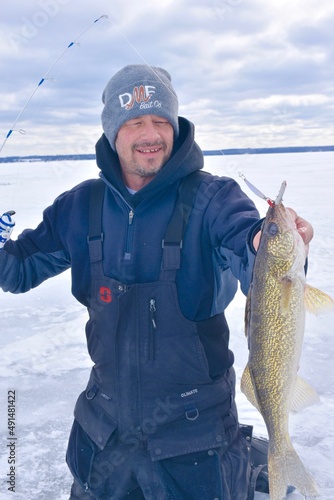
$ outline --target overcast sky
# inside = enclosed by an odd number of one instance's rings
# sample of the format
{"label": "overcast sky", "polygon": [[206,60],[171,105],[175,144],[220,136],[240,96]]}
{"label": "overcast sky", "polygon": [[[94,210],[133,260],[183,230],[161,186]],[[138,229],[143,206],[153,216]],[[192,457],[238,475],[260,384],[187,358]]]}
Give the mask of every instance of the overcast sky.
{"label": "overcast sky", "polygon": [[[146,63],[163,67],[170,72],[180,103],[180,114],[195,123],[197,141],[203,149],[245,148],[250,147],[334,145],[334,0],[91,0],[12,0],[2,3],[0,21],[0,145],[32,94],[36,91],[14,128],[26,131],[25,135],[16,131],[8,138],[0,156],[39,154],[94,153],[94,146],[101,133],[100,116],[102,108],[101,94],[110,77],[126,64]],[[37,88],[39,80],[46,75],[51,78]],[[66,49],[79,35],[78,44]],[[64,51],[66,51],[48,74],[49,69]],[[94,23],[102,15],[109,16]]]}

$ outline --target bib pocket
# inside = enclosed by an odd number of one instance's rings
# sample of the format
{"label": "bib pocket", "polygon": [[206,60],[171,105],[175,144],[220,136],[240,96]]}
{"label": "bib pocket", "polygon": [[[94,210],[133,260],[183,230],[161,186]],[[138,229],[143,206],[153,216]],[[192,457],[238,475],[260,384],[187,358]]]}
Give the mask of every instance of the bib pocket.
{"label": "bib pocket", "polygon": [[[111,417],[92,399],[87,399],[86,392],[83,392],[79,397],[75,407],[74,413],[75,419],[72,426],[66,456],[66,462],[73,476],[87,492],[92,488],[92,468],[95,456],[104,448],[117,427],[117,422]],[[94,484],[94,489],[98,486]]]}
{"label": "bib pocket", "polygon": [[73,476],[79,483],[83,487],[85,491],[89,491],[91,484],[91,476],[93,461],[98,448],[92,441],[84,431],[78,422],[74,420],[71,431],[66,454],[66,462]]}

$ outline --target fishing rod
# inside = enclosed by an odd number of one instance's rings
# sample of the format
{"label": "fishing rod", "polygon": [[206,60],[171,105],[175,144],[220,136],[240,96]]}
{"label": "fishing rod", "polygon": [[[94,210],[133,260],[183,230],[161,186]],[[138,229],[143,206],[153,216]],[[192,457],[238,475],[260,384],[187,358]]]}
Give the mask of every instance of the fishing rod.
{"label": "fishing rod", "polygon": [[57,58],[44,75],[38,83],[36,87],[23,107],[12,125],[5,138],[0,148],[0,154],[8,139],[14,131],[17,131],[22,134],[26,134],[26,131],[22,129],[15,130],[16,125],[27,107],[36,93],[43,83],[47,80],[53,81],[53,79],[48,77],[49,74],[59,61],[72,46],[77,45],[79,46],[80,44],[78,41],[88,30],[102,18],[108,18],[108,15],[102,15],[96,19],[87,27],[71,42],[68,45],[63,51]]}

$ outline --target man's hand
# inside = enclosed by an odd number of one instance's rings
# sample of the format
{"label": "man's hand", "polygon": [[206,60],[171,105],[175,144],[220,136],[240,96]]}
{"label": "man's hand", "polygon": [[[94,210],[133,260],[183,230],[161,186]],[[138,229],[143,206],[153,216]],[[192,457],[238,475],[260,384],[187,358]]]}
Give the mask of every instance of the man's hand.
{"label": "man's hand", "polygon": [[15,213],[14,211],[9,211],[5,213],[0,217],[0,249],[2,249],[4,245],[10,238],[12,232],[15,225],[15,223],[12,217]]}
{"label": "man's hand", "polygon": [[308,253],[309,244],[312,239],[314,235],[314,233],[312,225],[307,221],[298,215],[293,209],[289,208],[288,209],[296,225],[297,230],[301,236],[305,244],[306,248],[306,252]]}

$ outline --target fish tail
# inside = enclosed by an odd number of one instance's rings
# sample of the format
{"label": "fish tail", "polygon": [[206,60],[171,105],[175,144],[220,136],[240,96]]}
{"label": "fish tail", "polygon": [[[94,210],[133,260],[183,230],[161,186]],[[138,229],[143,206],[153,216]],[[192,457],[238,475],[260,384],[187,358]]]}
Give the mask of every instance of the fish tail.
{"label": "fish tail", "polygon": [[290,442],[290,444],[285,453],[277,456],[269,450],[268,457],[269,488],[270,492],[270,500],[282,500],[286,498],[287,490],[288,486],[294,486],[302,495],[310,497],[317,497],[319,493],[317,486],[314,480],[307,471],[304,466],[298,455]]}

